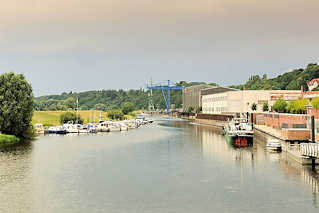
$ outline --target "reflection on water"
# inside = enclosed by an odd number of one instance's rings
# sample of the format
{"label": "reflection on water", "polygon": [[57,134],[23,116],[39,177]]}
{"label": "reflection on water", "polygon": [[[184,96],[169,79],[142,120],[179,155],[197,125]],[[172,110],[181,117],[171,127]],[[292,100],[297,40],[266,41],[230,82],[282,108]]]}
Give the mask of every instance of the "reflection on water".
{"label": "reflection on water", "polygon": [[307,212],[318,212],[317,198],[319,183],[318,174],[309,168],[300,166],[291,161],[285,153],[271,153],[266,150],[265,142],[256,140],[253,147],[238,149],[229,146],[223,136],[207,126],[191,125],[187,122],[170,120],[160,122],[134,131],[93,135],[53,136],[41,137],[34,143],[7,151],[0,152],[0,212],[132,212],[136,213],[151,212],[173,213],[178,212],[294,212],[302,211]]}
{"label": "reflection on water", "polygon": [[31,212],[31,202],[30,198],[32,193],[32,160],[31,156],[32,144],[28,143],[18,146],[17,146],[0,151],[0,198],[1,202],[0,207],[0,212]]}

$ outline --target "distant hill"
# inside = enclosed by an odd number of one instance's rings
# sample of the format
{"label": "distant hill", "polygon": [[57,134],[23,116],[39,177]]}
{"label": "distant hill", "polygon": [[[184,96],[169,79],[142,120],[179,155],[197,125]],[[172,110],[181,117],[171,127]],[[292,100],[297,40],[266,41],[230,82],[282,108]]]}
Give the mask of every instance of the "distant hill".
{"label": "distant hill", "polygon": [[[148,94],[147,90],[140,89],[138,90],[109,90],[91,91],[76,93],[71,92],[69,93],[63,93],[60,95],[53,95],[37,97],[35,100],[35,109],[41,111],[45,111],[49,110],[53,111],[60,110],[65,110],[69,108],[75,108],[76,100],[79,99],[79,105],[82,110],[96,109],[104,111],[114,109],[120,109],[123,103],[130,102],[134,105],[136,109],[148,109]],[[165,105],[163,100],[161,91],[153,91],[153,102],[154,106],[158,109],[165,109]],[[182,91],[171,91],[171,104],[175,104],[175,108],[181,108],[182,104]],[[204,84],[204,82],[191,82],[181,81],[176,85],[186,87],[199,84]],[[218,85],[214,83],[210,83],[210,85]]]}
{"label": "distant hill", "polygon": [[285,73],[274,78],[268,79],[267,75],[259,76],[260,75],[251,76],[247,82],[243,85],[233,86],[230,87],[241,89],[245,86],[247,90],[262,90],[262,89],[266,90],[270,89],[277,90],[299,90],[303,84],[304,90],[308,90],[307,82],[315,78],[319,78],[319,65],[315,64],[310,64],[304,69],[302,68],[293,70],[290,72]]}

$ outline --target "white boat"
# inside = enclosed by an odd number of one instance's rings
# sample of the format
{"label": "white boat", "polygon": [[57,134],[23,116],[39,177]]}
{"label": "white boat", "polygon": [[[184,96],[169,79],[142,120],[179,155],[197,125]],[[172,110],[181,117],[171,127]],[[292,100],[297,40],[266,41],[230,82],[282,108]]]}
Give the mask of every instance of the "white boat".
{"label": "white boat", "polygon": [[127,125],[128,129],[134,129],[138,127],[138,126],[135,120],[127,120],[122,122],[126,125]]}
{"label": "white boat", "polygon": [[55,127],[49,127],[48,130],[49,134],[56,134],[57,130],[57,128]]}
{"label": "white boat", "polygon": [[129,128],[127,127],[129,126],[124,123],[119,123],[120,125],[120,130],[123,131],[128,131]]}
{"label": "white boat", "polygon": [[49,127],[48,132],[49,130],[49,134],[67,134],[67,133],[66,129],[62,126],[57,126],[55,127]]}
{"label": "white boat", "polygon": [[84,125],[80,124],[76,124],[77,129],[79,134],[87,134],[88,133],[88,129],[87,128],[86,129]]}
{"label": "white boat", "polygon": [[267,143],[267,148],[270,150],[277,151],[281,151],[282,149],[280,141],[276,139],[269,139]]}
{"label": "white boat", "polygon": [[68,124],[64,124],[63,127],[66,129],[67,133],[78,133],[78,130],[76,125],[72,123],[66,123]]}
{"label": "white boat", "polygon": [[34,128],[35,126],[35,130],[36,134],[44,134],[44,129],[43,124],[39,123],[37,124],[35,124]]}
{"label": "white boat", "polygon": [[94,124],[88,124],[87,127],[88,132],[91,133],[97,133],[98,131],[98,125]]}
{"label": "white boat", "polygon": [[121,127],[119,123],[112,122],[108,122],[108,127],[109,125],[110,132],[119,131],[121,131]]}
{"label": "white boat", "polygon": [[108,122],[104,121],[101,121],[98,126],[97,129],[99,132],[109,132],[110,130]]}

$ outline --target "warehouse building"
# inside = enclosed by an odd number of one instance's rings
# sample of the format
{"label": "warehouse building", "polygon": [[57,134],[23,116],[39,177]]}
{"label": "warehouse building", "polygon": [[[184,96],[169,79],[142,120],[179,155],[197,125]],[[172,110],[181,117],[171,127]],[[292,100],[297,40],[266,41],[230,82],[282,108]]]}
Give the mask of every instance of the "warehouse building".
{"label": "warehouse building", "polygon": [[215,87],[210,85],[204,84],[198,84],[200,85],[196,85],[189,87],[185,88],[183,91],[182,99],[183,103],[183,111],[185,112],[191,107],[193,107],[195,109],[202,107],[202,99],[201,101],[202,96],[201,91],[204,89],[213,88],[217,88]]}
{"label": "warehouse building", "polygon": [[257,105],[257,110],[254,112],[262,112],[264,103],[267,103],[270,109],[279,98],[281,98],[286,101],[296,100],[302,96],[301,90],[236,90],[228,88],[228,92],[224,87],[224,92],[220,88],[216,89],[210,89],[208,93],[203,92],[202,101],[203,114],[227,114],[238,113],[253,112],[252,107],[253,103]]}

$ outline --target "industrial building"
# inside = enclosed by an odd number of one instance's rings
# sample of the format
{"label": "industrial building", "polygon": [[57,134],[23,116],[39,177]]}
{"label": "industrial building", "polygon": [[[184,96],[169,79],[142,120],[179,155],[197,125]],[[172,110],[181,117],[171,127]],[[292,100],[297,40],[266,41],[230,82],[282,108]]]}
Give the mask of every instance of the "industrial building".
{"label": "industrial building", "polygon": [[207,90],[206,95],[203,91],[202,102],[202,109],[204,114],[223,114],[238,113],[253,112],[252,107],[253,103],[257,105],[257,110],[254,112],[262,112],[264,103],[267,103],[270,109],[279,98],[281,98],[286,101],[296,100],[301,97],[303,93],[299,90],[236,90],[228,88],[228,92],[226,88],[218,88]]}
{"label": "industrial building", "polygon": [[215,87],[210,85],[204,84],[198,84],[200,85],[196,85],[189,87],[185,88],[183,91],[182,99],[183,103],[183,111],[185,112],[191,107],[193,107],[195,109],[200,108],[202,105],[202,101],[201,99],[202,95],[201,91],[204,89],[213,88],[217,88]]}

